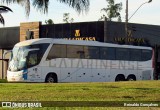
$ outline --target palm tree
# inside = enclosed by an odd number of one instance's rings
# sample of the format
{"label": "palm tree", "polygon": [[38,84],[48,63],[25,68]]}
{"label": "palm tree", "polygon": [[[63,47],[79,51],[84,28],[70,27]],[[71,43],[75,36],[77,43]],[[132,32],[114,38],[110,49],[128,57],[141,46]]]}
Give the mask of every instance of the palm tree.
{"label": "palm tree", "polygon": [[[122,3],[121,2],[116,4],[115,4],[114,0],[106,0],[108,3],[107,8],[104,8],[100,10],[103,11],[107,13],[107,16],[108,20],[111,21],[112,21],[112,18],[117,18],[118,16],[118,21],[121,21],[121,17],[120,12],[122,9]],[[104,16],[104,14],[101,18],[102,20],[102,17],[105,18],[103,17],[107,17],[106,16]]]}
{"label": "palm tree", "polygon": [[0,23],[4,25],[5,23],[4,19],[1,13],[5,13],[9,11],[14,12],[8,7],[4,6],[0,6]]}
{"label": "palm tree", "polygon": [[[32,2],[33,7],[45,14],[46,12],[47,14],[48,10],[49,0],[2,0],[3,3],[7,3],[8,4],[13,3],[17,3],[23,6],[24,8],[25,6],[26,16],[29,16],[30,10],[30,5],[31,3],[29,2]],[[56,0],[60,2],[60,3],[64,3],[75,9],[78,13],[80,13],[85,10],[86,11],[88,11],[89,7],[89,0]]]}

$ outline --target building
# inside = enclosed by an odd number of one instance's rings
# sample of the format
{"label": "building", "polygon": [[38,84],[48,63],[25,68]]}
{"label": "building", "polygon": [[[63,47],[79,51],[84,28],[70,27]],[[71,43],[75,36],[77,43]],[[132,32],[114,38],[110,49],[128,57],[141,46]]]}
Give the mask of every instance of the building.
{"label": "building", "polygon": [[128,26],[128,37],[125,37],[125,23],[121,22],[101,21],[96,21],[94,22],[90,22],[72,23],[58,24],[46,25],[42,25],[41,22],[36,22],[22,23],[21,22],[20,27],[16,27],[0,28],[0,78],[5,78],[8,64],[8,60],[10,55],[7,55],[4,59],[3,54],[6,50],[11,50],[16,43],[27,39],[38,38],[62,38],[72,40],[72,39],[77,40],[94,40],[102,42],[106,42],[113,43],[135,45],[150,46],[155,49],[155,56],[156,66],[155,73],[156,79],[157,79],[159,71],[160,58],[158,57],[160,54],[160,47],[159,49],[160,41],[160,26],[153,25],[139,24],[129,23]]}

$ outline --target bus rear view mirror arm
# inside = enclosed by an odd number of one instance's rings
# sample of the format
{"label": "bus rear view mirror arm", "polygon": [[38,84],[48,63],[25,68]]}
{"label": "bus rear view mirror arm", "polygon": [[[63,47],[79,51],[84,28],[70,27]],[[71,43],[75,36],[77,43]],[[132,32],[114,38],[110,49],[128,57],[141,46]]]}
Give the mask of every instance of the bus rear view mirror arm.
{"label": "bus rear view mirror arm", "polygon": [[9,51],[5,51],[3,54],[3,59],[5,59],[5,55],[12,52],[12,50],[7,50]]}

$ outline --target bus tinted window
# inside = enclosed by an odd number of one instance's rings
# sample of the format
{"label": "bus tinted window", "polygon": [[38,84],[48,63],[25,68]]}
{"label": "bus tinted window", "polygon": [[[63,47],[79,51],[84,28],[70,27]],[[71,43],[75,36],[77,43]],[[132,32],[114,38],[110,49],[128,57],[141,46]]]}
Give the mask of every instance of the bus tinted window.
{"label": "bus tinted window", "polygon": [[122,48],[117,48],[116,51],[116,60],[129,60],[129,53],[128,49]]}
{"label": "bus tinted window", "polygon": [[130,49],[130,61],[141,61],[141,50],[139,49]]}
{"label": "bus tinted window", "polygon": [[38,52],[38,62],[39,60],[39,63],[42,58],[47,49],[49,45],[50,44],[45,43],[43,44],[39,44],[39,48],[40,50]]}
{"label": "bus tinted window", "polygon": [[43,44],[39,44],[31,45],[30,48],[33,49],[38,49],[40,50],[36,51],[38,54],[37,59],[37,61],[38,59],[37,64],[40,63],[41,60],[49,45],[48,43],[41,43]]}
{"label": "bus tinted window", "polygon": [[90,59],[99,59],[99,47],[85,46],[84,48],[85,58]]}
{"label": "bus tinted window", "polygon": [[108,49],[109,48],[105,48],[103,47],[101,48],[100,49],[100,59],[107,59]]}
{"label": "bus tinted window", "polygon": [[[150,60],[152,56],[152,52],[151,50],[139,49],[120,48],[107,47],[103,47],[87,46],[69,45],[60,45],[57,44],[53,45],[48,55],[47,59],[60,58],[78,58],[95,59],[112,60],[120,60],[137,61],[145,61]],[[46,48],[44,49],[42,49],[45,46],[41,47],[43,45],[39,45],[41,48],[42,50],[46,50]],[[42,56],[41,55],[45,54],[41,51],[42,53],[38,55]]]}
{"label": "bus tinted window", "polygon": [[102,47],[101,49],[100,47],[100,57],[101,59],[110,60],[115,60],[115,48],[108,48],[110,47],[106,48]]}
{"label": "bus tinted window", "polygon": [[65,58],[66,56],[66,45],[61,45],[55,44],[57,45],[53,45],[48,55],[47,59],[61,58]]}
{"label": "bus tinted window", "polygon": [[27,63],[27,67],[32,67],[38,64],[39,63],[38,59],[38,55],[37,51],[30,51],[28,55]]}
{"label": "bus tinted window", "polygon": [[107,60],[115,60],[116,58],[116,49],[114,48],[108,48],[108,51]]}
{"label": "bus tinted window", "polygon": [[84,54],[83,50],[83,46],[71,45],[67,45],[67,58],[82,58],[84,57],[83,53]]}
{"label": "bus tinted window", "polygon": [[150,50],[142,50],[142,61],[144,61],[151,60],[152,56],[152,51]]}

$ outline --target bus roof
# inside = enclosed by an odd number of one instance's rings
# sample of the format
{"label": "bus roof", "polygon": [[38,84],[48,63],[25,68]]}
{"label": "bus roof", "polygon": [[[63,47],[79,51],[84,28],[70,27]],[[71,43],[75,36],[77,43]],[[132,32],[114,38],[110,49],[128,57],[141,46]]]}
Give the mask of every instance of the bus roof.
{"label": "bus roof", "polygon": [[95,41],[91,41],[77,40],[70,40],[62,39],[46,38],[42,38],[38,39],[33,39],[20,42],[15,45],[16,46],[24,46],[36,44],[46,43],[59,44],[67,44],[76,45],[80,45],[95,46],[110,47],[115,47],[130,48],[145,49],[153,49],[150,47],[140,46],[126,45],[122,45],[110,43],[107,43]]}
{"label": "bus roof", "polygon": [[[44,43],[51,43],[51,41],[53,39],[46,38],[43,38],[39,39],[34,39],[22,41],[16,44],[15,46],[26,46],[34,44]],[[49,41],[50,41],[50,42],[49,42]]]}

